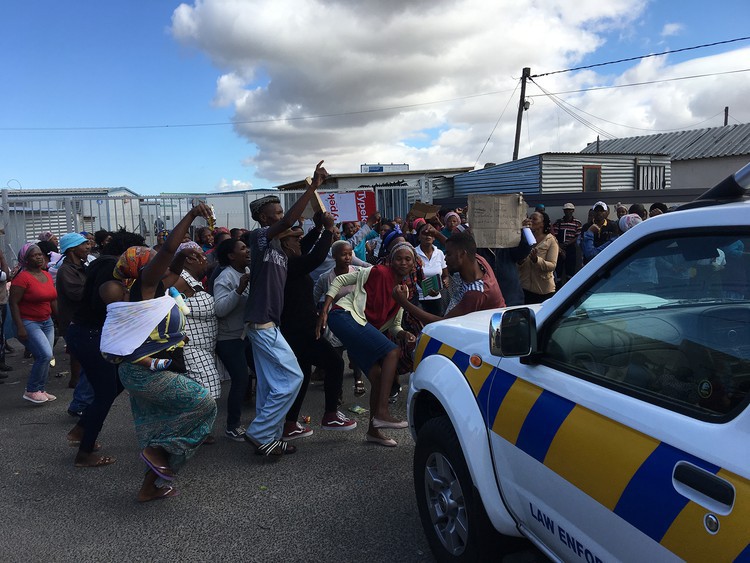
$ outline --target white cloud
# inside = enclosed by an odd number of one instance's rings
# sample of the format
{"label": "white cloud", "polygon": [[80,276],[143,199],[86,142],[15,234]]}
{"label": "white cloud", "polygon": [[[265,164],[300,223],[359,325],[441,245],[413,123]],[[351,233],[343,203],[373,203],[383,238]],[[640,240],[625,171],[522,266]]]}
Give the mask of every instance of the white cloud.
{"label": "white cloud", "polygon": [[663,26],[661,33],[661,37],[666,37],[678,35],[684,30],[684,25],[680,23],[668,23]]}
{"label": "white cloud", "polygon": [[[353,172],[364,162],[407,162],[414,169],[473,165],[506,103],[507,108],[478,166],[487,161],[502,162],[511,159],[518,94],[512,92],[525,65],[535,74],[574,66],[606,41],[630,32],[645,8],[646,0],[512,0],[379,0],[294,0],[284,1],[196,0],[193,5],[183,4],[173,12],[172,35],[182,43],[203,51],[221,71],[213,104],[234,107],[235,131],[256,148],[244,163],[256,168],[256,175],[278,184],[308,175],[316,162],[324,158],[330,172]],[[730,105],[739,108],[746,75],[736,74],[707,79],[561,95],[569,103],[607,121],[650,130],[683,128],[708,118]],[[667,78],[745,68],[749,50],[738,51],[669,66],[667,57],[646,59],[617,76],[615,67],[540,77],[536,82],[550,91],[557,92],[603,85],[653,81]],[[571,118],[548,99],[539,96],[524,117],[521,157],[545,151],[578,151],[597,134]],[[583,116],[606,132],[620,137],[648,133]],[[423,130],[439,130],[434,139],[424,139]],[[677,33],[679,24],[665,24],[664,32]],[[540,89],[530,83],[527,95],[540,94]],[[409,139],[421,139],[419,147],[408,146]],[[239,189],[227,182],[226,189]]]}
{"label": "white cloud", "polygon": [[215,192],[227,192],[252,189],[253,187],[252,183],[250,182],[239,180],[233,180],[229,181],[223,178],[215,185]]}

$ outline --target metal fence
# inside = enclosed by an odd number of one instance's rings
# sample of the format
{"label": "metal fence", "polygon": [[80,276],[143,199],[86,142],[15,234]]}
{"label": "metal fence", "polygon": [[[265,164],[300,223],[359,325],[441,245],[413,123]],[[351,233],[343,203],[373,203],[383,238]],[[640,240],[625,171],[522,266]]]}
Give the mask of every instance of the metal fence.
{"label": "metal fence", "polygon": [[[252,229],[258,225],[250,216],[249,206],[252,201],[270,195],[278,196],[286,210],[299,198],[303,191],[256,190],[226,194],[171,194],[167,196],[104,196],[75,195],[40,197],[3,189],[0,216],[3,231],[1,244],[9,263],[14,264],[18,250],[27,242],[38,240],[41,233],[49,231],[59,236],[66,233],[86,231],[93,233],[99,230],[115,231],[121,229],[141,234],[149,245],[155,245],[156,233],[163,229],[171,230],[198,201],[213,205],[218,226]],[[390,188],[375,189],[378,210],[386,217],[405,216],[416,197],[406,187]],[[201,218],[192,225],[192,231],[206,224]],[[335,190],[341,192],[350,190]]]}

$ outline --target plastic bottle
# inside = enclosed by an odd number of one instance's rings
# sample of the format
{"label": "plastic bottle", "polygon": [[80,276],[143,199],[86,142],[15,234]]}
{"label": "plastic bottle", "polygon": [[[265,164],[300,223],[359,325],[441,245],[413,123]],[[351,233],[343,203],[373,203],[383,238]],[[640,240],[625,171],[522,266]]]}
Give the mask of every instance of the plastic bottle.
{"label": "plastic bottle", "polygon": [[182,295],[175,287],[169,287],[168,293],[175,301],[181,312],[187,316],[190,312],[190,308],[186,304]]}

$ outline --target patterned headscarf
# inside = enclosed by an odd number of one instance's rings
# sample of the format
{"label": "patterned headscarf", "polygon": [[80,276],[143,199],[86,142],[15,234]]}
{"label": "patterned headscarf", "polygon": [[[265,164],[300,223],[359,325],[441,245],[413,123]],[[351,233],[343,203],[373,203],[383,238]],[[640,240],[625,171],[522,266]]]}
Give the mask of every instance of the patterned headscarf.
{"label": "patterned headscarf", "polygon": [[47,231],[45,232],[40,233],[39,238],[40,241],[49,241],[56,236],[52,233],[53,232]]}
{"label": "patterned headscarf", "polygon": [[396,243],[390,251],[389,256],[391,260],[395,257],[396,252],[401,250],[406,249],[410,250],[414,256],[416,262],[417,256],[414,247],[410,243],[406,242],[400,242]]}
{"label": "patterned headscarf", "polygon": [[638,214],[634,213],[632,214],[627,214],[623,216],[619,219],[619,228],[623,233],[629,230],[629,229],[642,222],[642,218]]}
{"label": "patterned headscarf", "polygon": [[451,211],[446,214],[444,218],[446,225],[449,218],[454,217],[459,221],[460,224],[461,220],[460,217],[457,212]]}
{"label": "patterned headscarf", "polygon": [[187,242],[181,243],[178,247],[176,254],[178,254],[184,251],[185,250],[192,248],[198,250],[198,251],[202,251],[202,247],[197,243],[193,241],[189,241]]}
{"label": "patterned headscarf", "polygon": [[121,255],[116,264],[113,274],[114,278],[123,281],[127,287],[131,287],[139,275],[141,269],[149,262],[151,255],[151,249],[144,246],[134,246],[129,248]]}
{"label": "patterned headscarf", "polygon": [[25,270],[27,265],[28,256],[32,251],[36,249],[41,251],[38,245],[34,243],[26,243],[20,250],[18,254],[18,270]]}

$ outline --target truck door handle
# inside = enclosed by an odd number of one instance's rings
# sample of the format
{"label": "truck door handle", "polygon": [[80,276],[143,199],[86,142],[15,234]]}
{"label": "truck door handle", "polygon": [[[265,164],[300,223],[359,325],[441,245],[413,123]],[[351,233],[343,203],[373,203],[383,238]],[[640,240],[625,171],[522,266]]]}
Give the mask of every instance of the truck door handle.
{"label": "truck door handle", "polygon": [[735,498],[735,490],[732,484],[724,479],[717,476],[710,472],[685,461],[681,461],[676,464],[673,473],[673,484],[678,492],[702,506],[720,514],[729,514],[732,510]]}

